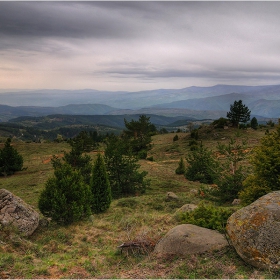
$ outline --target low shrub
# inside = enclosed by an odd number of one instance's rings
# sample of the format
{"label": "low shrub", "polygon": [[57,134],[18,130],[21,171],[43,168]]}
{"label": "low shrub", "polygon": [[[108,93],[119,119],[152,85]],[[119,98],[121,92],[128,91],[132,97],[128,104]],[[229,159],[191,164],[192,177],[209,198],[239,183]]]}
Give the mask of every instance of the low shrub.
{"label": "low shrub", "polygon": [[179,139],[178,135],[176,134],[173,138],[173,142],[176,141],[180,140]]}
{"label": "low shrub", "polygon": [[139,159],[146,159],[147,157],[147,151],[146,150],[143,150],[139,151],[137,155]]}
{"label": "low shrub", "polygon": [[202,203],[197,208],[192,211],[178,214],[177,218],[181,223],[192,224],[202,227],[210,229],[217,230],[220,232],[224,233],[225,231],[225,227],[228,219],[235,211],[236,210],[232,208],[220,207],[216,207]]}
{"label": "low shrub", "polygon": [[256,200],[262,196],[267,194],[267,193],[271,192],[271,189],[269,187],[265,186],[259,186],[251,185],[253,186],[249,186],[241,191],[239,194],[239,197],[242,203],[242,205],[248,205],[252,203]]}
{"label": "low shrub", "polygon": [[192,131],[190,136],[192,137],[190,138],[194,138],[192,139],[198,140],[198,129],[196,129]]}
{"label": "low shrub", "polygon": [[198,146],[198,142],[196,140],[192,139],[189,141],[189,146],[194,146],[194,145]]}
{"label": "low shrub", "polygon": [[214,120],[212,124],[215,128],[224,128],[224,126],[227,126],[229,121],[228,119],[222,117],[217,120]]}

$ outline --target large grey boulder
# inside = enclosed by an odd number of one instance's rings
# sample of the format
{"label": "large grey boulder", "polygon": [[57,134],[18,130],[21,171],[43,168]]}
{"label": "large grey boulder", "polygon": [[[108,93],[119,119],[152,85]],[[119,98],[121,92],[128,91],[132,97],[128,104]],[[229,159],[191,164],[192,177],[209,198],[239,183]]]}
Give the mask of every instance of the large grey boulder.
{"label": "large grey boulder", "polygon": [[0,224],[5,227],[10,225],[13,226],[21,232],[24,236],[30,236],[35,230],[39,224],[39,215],[31,206],[27,204],[21,199],[10,192],[4,189],[0,189]]}
{"label": "large grey boulder", "polygon": [[215,250],[219,250],[227,246],[228,246],[228,242],[223,235],[216,231],[200,227],[195,225],[189,224],[183,224],[175,227],[170,230],[158,243],[155,247],[154,251],[157,255],[161,256],[168,255],[188,255],[201,253]]}
{"label": "large grey boulder", "polygon": [[258,268],[271,269],[280,269],[280,191],[272,192],[260,198],[248,206],[245,207],[232,214],[228,220],[226,228],[231,241],[237,252],[244,261]]}

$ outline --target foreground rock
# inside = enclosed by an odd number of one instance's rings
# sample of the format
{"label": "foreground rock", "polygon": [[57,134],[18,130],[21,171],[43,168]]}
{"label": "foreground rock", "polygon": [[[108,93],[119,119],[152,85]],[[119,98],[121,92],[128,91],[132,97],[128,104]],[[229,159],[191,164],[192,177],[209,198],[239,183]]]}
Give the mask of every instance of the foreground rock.
{"label": "foreground rock", "polygon": [[280,269],[280,191],[276,191],[268,194],[260,198],[250,205],[239,210],[232,215],[228,220],[226,229],[231,241],[237,252],[244,261],[258,268],[271,269]]}
{"label": "foreground rock", "polygon": [[183,224],[175,227],[168,232],[165,237],[162,238],[156,246],[154,251],[157,255],[161,256],[168,255],[188,255],[200,253],[207,252],[215,250],[219,250],[227,246],[228,246],[228,242],[223,235],[216,231],[200,227],[195,225],[189,224]]}
{"label": "foreground rock", "polygon": [[4,189],[0,189],[0,224],[3,226],[7,226],[12,225],[17,229],[23,234],[27,236],[31,235],[39,225],[39,215],[32,207],[27,204],[21,199],[10,192]]}

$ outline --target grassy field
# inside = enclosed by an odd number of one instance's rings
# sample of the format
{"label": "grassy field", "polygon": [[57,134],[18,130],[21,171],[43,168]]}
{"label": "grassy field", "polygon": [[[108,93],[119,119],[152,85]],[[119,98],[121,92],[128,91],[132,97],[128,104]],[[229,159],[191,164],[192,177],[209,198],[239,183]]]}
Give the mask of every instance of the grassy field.
{"label": "grassy field", "polygon": [[[122,251],[117,247],[124,242],[140,239],[148,241],[153,245],[172,228],[180,223],[175,219],[175,212],[183,205],[187,203],[193,203],[197,204],[203,199],[192,190],[196,190],[202,185],[198,182],[191,182],[185,179],[183,175],[176,175],[175,170],[181,157],[185,157],[189,151],[189,133],[177,133],[179,140],[174,142],[173,138],[176,133],[154,136],[152,148],[149,152],[148,157],[153,157],[153,161],[141,160],[141,169],[148,171],[148,177],[151,181],[151,185],[144,195],[114,200],[106,213],[92,216],[86,221],[82,221],[66,227],[62,227],[52,223],[47,227],[39,227],[32,236],[28,238],[18,237],[8,238],[9,230],[2,231],[0,235],[0,278],[170,278],[186,278],[190,279],[207,278],[233,278],[237,279],[252,278],[279,278],[279,273],[258,270],[243,262],[232,247],[223,251],[185,257],[157,258],[149,248],[131,251]],[[23,157],[25,170],[12,176],[0,179],[0,188],[4,188],[12,192],[37,209],[38,199],[48,177],[52,175],[53,171],[50,160],[53,155],[62,156],[64,150],[69,150],[70,146],[65,143],[28,143],[14,142],[14,146]],[[253,148],[265,134],[265,130],[220,130],[210,131],[206,129],[203,138],[204,145],[215,150],[218,141],[226,142],[233,136],[243,139],[247,139],[249,149]],[[168,191],[175,192],[179,197],[178,201],[167,202],[165,198]],[[94,159],[96,152],[91,152],[90,156]]]}

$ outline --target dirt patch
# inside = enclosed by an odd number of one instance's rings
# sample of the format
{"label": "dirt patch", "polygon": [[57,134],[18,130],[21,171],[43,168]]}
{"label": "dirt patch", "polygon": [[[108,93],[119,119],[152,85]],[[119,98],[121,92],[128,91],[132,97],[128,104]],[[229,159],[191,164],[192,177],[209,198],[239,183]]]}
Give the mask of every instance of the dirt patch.
{"label": "dirt patch", "polygon": [[[46,159],[42,159],[42,163],[45,164],[46,164],[50,163],[53,157],[52,155],[48,155]],[[65,155],[63,154],[56,154],[55,156],[58,158],[61,158]]]}

